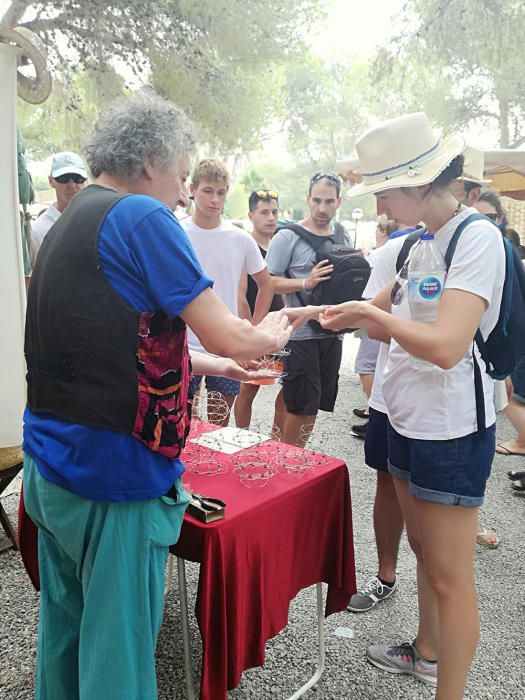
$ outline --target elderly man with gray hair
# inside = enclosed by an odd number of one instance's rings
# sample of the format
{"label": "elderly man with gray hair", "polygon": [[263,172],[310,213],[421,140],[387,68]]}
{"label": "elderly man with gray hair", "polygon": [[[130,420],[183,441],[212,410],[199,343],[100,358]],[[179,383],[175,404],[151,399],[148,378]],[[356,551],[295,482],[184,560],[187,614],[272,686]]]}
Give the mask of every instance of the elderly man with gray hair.
{"label": "elderly man with gray hair", "polygon": [[245,380],[253,377],[232,360],[247,361],[282,348],[290,336],[289,320],[281,312],[256,327],[232,315],[214,292],[172,210],[187,199],[185,186],[194,139],[193,125],[181,110],[152,94],[144,93],[111,105],[101,116],[86,146],[87,161],[95,182],[77,194],[43,241],[29,289],[25,347],[28,369],[28,403],[24,418],[24,487],[26,511],[39,528],[39,558],[42,595],[37,656],[36,697],[42,700],[157,698],[154,653],[162,616],[164,571],[169,547],[178,540],[182,518],[189,498],[180,483],[184,469],[181,458],[191,421],[191,365],[186,342],[186,324],[191,325],[207,350],[221,357],[193,356],[194,370]]}

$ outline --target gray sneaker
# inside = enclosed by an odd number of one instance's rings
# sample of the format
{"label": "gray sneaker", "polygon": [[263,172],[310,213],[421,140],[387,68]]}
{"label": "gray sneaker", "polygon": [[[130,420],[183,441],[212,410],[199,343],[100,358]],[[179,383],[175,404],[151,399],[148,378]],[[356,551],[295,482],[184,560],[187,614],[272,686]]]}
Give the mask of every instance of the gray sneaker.
{"label": "gray sneaker", "polygon": [[367,582],[357,593],[352,596],[349,604],[347,610],[354,612],[365,612],[371,609],[378,603],[390,597],[395,591],[397,587],[397,578],[391,587],[384,584],[375,576]]}
{"label": "gray sneaker", "polygon": [[399,674],[408,674],[413,676],[424,683],[435,687],[437,684],[437,662],[430,662],[425,660],[418,654],[414,643],[406,643],[399,645],[375,645],[368,647],[366,655],[368,661],[379,669],[392,673]]}

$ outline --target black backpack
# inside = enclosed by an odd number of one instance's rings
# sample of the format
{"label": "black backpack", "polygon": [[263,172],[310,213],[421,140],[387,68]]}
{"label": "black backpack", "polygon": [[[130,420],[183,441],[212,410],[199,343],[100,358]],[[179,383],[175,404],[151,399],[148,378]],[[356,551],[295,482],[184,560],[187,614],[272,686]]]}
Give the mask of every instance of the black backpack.
{"label": "black backpack", "polygon": [[[348,246],[344,240],[340,242],[336,241],[336,236],[318,236],[296,223],[287,222],[280,225],[279,229],[289,229],[316,251],[316,264],[323,260],[328,260],[334,267],[331,277],[328,281],[319,283],[314,289],[309,290],[308,299],[304,293],[295,292],[302,305],[334,305],[353,300],[361,300],[363,292],[370,276],[370,266],[361,253]],[[328,334],[335,334],[351,332],[356,329],[346,329],[337,332],[321,329]],[[317,321],[311,320],[310,324],[315,330],[320,330],[321,326]]]}

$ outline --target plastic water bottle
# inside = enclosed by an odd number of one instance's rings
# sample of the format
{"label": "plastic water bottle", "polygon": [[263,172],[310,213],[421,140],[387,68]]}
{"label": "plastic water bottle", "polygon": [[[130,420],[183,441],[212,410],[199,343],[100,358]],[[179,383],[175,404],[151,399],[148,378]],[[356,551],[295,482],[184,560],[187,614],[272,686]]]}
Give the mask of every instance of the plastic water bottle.
{"label": "plastic water bottle", "polygon": [[[434,323],[437,318],[439,303],[444,287],[446,276],[446,265],[445,260],[436,243],[432,233],[425,232],[421,235],[419,243],[413,247],[408,266],[408,299],[412,320],[427,323]],[[430,362],[411,356],[411,366],[420,371],[440,371],[439,367]]]}

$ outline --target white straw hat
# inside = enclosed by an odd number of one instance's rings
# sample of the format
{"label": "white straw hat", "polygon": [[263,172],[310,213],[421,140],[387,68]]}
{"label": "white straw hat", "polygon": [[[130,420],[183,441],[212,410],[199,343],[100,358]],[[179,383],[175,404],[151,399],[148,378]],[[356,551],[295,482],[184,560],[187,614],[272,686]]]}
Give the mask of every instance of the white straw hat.
{"label": "white straw hat", "polygon": [[384,122],[363,135],[356,143],[356,149],[359,160],[359,170],[364,181],[349,188],[348,197],[354,197],[400,187],[413,187],[431,183],[450,164],[453,159],[464,151],[466,146],[464,139],[459,134],[442,139],[435,133],[427,116],[421,112],[406,115]]}
{"label": "white straw hat", "polygon": [[475,183],[481,186],[490,184],[492,181],[489,179],[483,179],[484,171],[484,152],[476,148],[469,146],[467,146],[464,152],[465,162],[464,161],[463,173],[460,179],[461,180]]}

